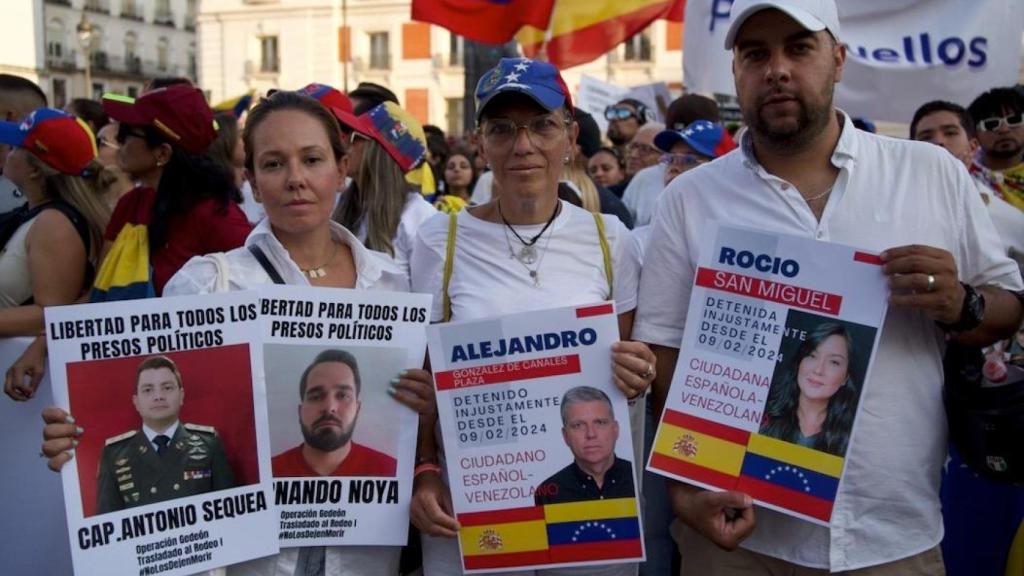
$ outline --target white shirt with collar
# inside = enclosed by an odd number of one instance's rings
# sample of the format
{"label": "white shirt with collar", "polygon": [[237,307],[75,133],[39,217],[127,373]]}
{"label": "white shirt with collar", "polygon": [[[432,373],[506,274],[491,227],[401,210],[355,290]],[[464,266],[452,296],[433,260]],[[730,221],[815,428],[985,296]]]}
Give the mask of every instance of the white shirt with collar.
{"label": "white shirt with collar", "polygon": [[[268,219],[263,219],[250,234],[244,246],[225,253],[227,259],[230,290],[244,290],[272,283],[271,279],[248,249],[250,245],[258,245],[287,284],[309,286],[308,279],[273,234]],[[365,248],[351,232],[335,222],[330,222],[332,237],[351,248],[356,270],[355,290],[382,290],[409,292],[408,276],[388,256]],[[325,548],[325,574],[342,574],[354,576],[380,576],[397,574],[401,546],[338,546]],[[173,276],[164,289],[163,296],[191,295],[215,292],[219,269],[211,256],[195,256]],[[228,576],[294,576],[300,557],[300,548],[285,548],[278,554],[226,567]]]}
{"label": "white shirt with collar", "polygon": [[[246,239],[245,245],[225,253],[228,266],[230,290],[243,290],[273,282],[248,248],[251,244],[259,246],[286,284],[309,286],[309,280],[273,234],[268,220],[264,219],[254,229]],[[330,221],[332,237],[351,249],[356,269],[356,284],[354,289],[361,290],[370,289],[409,292],[408,276],[388,255],[366,249],[354,235],[342,226]],[[214,292],[219,271],[215,260],[209,256],[194,256],[173,276],[164,289],[164,296],[199,294]]]}
{"label": "white shirt with collar", "polygon": [[[961,163],[935,145],[883,137],[856,130],[846,114],[841,114],[842,133],[830,160],[841,170],[819,223],[800,193],[791,184],[766,172],[753,156],[749,134],[742,139],[741,148],[677,177],[666,189],[656,210],[641,277],[639,302],[633,338],[668,347],[680,347],[702,238],[713,221],[850,245],[873,251],[909,244],[931,245],[952,253],[962,280],[973,285],[992,284],[1015,290],[1023,288],[1019,271],[1004,249],[969,174]],[[842,572],[898,560],[928,550],[942,541],[943,529],[939,498],[939,472],[946,456],[947,430],[942,397],[942,333],[923,312],[890,308],[883,325],[870,383],[861,399],[857,434],[847,454],[845,476],[837,495],[829,529],[758,507],[758,525],[742,547],[805,566]]]}
{"label": "white shirt with collar", "polygon": [[975,178],[974,182],[986,205],[993,223],[1003,242],[1009,256],[1015,260],[1024,271],[1024,212],[993,194],[990,186],[979,178]]}
{"label": "white shirt with collar", "polygon": [[158,450],[159,446],[154,442],[154,438],[159,435],[163,435],[170,439],[173,439],[180,422],[176,421],[163,432],[157,432],[148,426],[144,424],[142,428],[143,432],[154,450]]}
{"label": "white shirt with collar", "polygon": [[665,189],[664,179],[665,175],[665,166],[659,163],[652,166],[644,168],[637,172],[630,181],[623,193],[622,200],[634,218],[634,228],[648,225],[652,220],[656,204]]}

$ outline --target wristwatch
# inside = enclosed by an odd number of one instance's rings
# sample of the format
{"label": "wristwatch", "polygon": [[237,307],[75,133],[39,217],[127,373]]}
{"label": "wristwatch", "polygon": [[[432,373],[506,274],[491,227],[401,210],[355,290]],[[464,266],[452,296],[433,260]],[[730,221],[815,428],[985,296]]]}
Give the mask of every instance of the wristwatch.
{"label": "wristwatch", "polygon": [[950,324],[944,323],[937,323],[944,331],[954,333],[961,333],[970,331],[979,326],[983,320],[985,309],[985,301],[984,296],[977,291],[974,287],[966,283],[960,282],[965,291],[965,295],[959,319],[954,323]]}

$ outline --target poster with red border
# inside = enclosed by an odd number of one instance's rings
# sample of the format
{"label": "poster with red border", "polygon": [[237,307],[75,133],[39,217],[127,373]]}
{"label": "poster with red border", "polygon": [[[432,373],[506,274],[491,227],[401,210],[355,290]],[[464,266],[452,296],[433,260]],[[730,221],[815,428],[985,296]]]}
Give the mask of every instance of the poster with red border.
{"label": "poster with red border", "polygon": [[128,301],[47,308],[45,312],[50,372],[55,404],[70,412],[82,430],[73,457],[62,469],[65,504],[75,574],[177,575],[194,573],[277,553],[277,515],[271,504],[270,458],[256,293],[235,293]]}
{"label": "poster with red border", "polygon": [[737,490],[750,494],[758,504],[822,525],[828,525],[842,478],[846,452],[856,439],[856,418],[887,308],[888,289],[878,256],[852,247],[718,224],[706,238],[692,291],[679,357],[648,464],[648,470],[711,490]]}
{"label": "poster with red border", "polygon": [[434,375],[444,448],[444,462],[455,514],[461,525],[459,541],[464,571],[474,573],[548,567],[591,566],[643,561],[644,550],[636,487],[637,469],[626,397],[613,384],[610,356],[612,344],[618,340],[618,322],[612,302],[592,305],[531,312],[492,319],[431,325],[428,330],[428,344]]}

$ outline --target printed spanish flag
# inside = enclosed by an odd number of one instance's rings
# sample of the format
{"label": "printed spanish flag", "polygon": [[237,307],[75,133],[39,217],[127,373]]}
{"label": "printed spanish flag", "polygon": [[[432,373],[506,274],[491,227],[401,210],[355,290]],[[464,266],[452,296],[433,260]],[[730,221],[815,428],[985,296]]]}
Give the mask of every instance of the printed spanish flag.
{"label": "printed spanish flag", "polygon": [[644,555],[635,498],[617,498],[548,505],[544,506],[544,513],[547,524],[547,536],[549,547],[550,563],[572,563],[599,560],[641,559]]}
{"label": "printed spanish flag", "polygon": [[736,489],[750,494],[753,498],[769,504],[775,504],[824,522],[829,522],[844,462],[841,457],[758,434],[752,434],[744,457],[740,479]]}
{"label": "printed spanish flag", "polygon": [[672,410],[666,408],[651,454],[651,466],[675,475],[692,479],[708,486],[729,490],[734,488],[741,472],[750,432],[727,426]]}
{"label": "printed spanish flag", "polygon": [[465,569],[474,570],[545,564],[549,563],[548,544],[544,506],[527,507],[486,512],[459,514],[458,519],[462,527],[459,533]]}
{"label": "printed spanish flag", "polygon": [[527,25],[542,29],[547,27],[555,0],[412,0],[412,20],[434,23],[469,39],[488,44],[502,44],[510,40],[520,28]]}
{"label": "printed spanish flag", "polygon": [[627,39],[638,33],[658,19],[682,22],[686,0],[557,0],[547,28],[531,24],[518,32],[516,39],[521,44],[525,55],[532,58],[543,53],[548,61],[562,69],[593,61]]}

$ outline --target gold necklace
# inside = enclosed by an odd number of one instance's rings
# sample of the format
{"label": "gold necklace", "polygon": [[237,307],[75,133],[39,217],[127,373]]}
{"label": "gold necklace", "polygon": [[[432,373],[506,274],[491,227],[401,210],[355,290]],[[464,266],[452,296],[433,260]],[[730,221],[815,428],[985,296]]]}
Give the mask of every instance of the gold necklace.
{"label": "gold necklace", "polygon": [[300,268],[300,271],[306,275],[311,279],[317,279],[325,277],[328,274],[325,268],[332,263],[338,250],[338,245],[336,242],[332,241],[333,250],[331,254],[325,262],[319,266],[306,269]]}
{"label": "gold necklace", "polygon": [[810,197],[805,198],[805,202],[810,203],[819,200],[827,196],[833,191],[834,183],[831,185],[821,193],[817,195]]}

